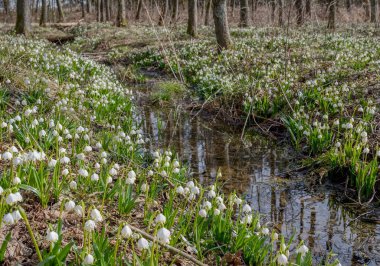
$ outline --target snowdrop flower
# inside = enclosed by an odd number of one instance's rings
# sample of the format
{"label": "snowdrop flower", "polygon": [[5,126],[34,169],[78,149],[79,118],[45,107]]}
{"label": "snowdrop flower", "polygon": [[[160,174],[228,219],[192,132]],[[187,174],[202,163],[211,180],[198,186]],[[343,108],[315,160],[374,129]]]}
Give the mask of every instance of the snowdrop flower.
{"label": "snowdrop flower", "polygon": [[366,154],[368,154],[370,151],[368,147],[367,147],[363,149],[363,153]]}
{"label": "snowdrop flower", "polygon": [[95,230],[96,226],[96,224],[93,220],[89,220],[87,221],[86,222],[84,228],[87,232],[91,232]]}
{"label": "snowdrop flower", "polygon": [[240,206],[241,203],[242,205],[242,199],[238,198],[240,197],[235,197],[234,202],[236,205]]}
{"label": "snowdrop flower", "polygon": [[194,182],[192,181],[190,181],[185,185],[189,188],[191,188],[195,186]]}
{"label": "snowdrop flower", "polygon": [[2,195],[4,191],[2,187],[0,185],[0,195]]}
{"label": "snowdrop flower", "polygon": [[191,193],[195,194],[196,195],[200,193],[200,189],[196,186],[195,186],[191,188]]}
{"label": "snowdrop flower", "polygon": [[204,218],[207,217],[207,211],[205,209],[201,209],[198,214],[199,214],[199,216]]}
{"label": "snowdrop flower", "polygon": [[77,215],[81,217],[83,214],[83,210],[82,206],[78,205],[76,205],[74,209],[74,211]]}
{"label": "snowdrop flower", "polygon": [[100,169],[100,167],[101,167],[99,163],[96,163],[95,165],[95,169]]}
{"label": "snowdrop flower", "polygon": [[48,164],[48,165],[50,168],[54,168],[57,162],[57,160],[53,159],[51,159]]}
{"label": "snowdrop flower", "polygon": [[279,237],[278,233],[274,232],[276,233],[273,233],[273,235],[272,239],[276,241],[276,239],[277,241]]}
{"label": "snowdrop flower", "polygon": [[184,188],[182,186],[178,186],[176,189],[176,193],[183,195],[184,193]]}
{"label": "snowdrop flower", "polygon": [[94,262],[94,257],[90,254],[88,254],[84,259],[84,264],[87,265],[92,265]]}
{"label": "snowdrop flower", "polygon": [[281,265],[286,265],[288,263],[288,259],[286,255],[282,254],[280,254],[277,259],[278,264]]}
{"label": "snowdrop flower", "polygon": [[91,175],[91,181],[97,182],[99,179],[99,175],[95,173]]}
{"label": "snowdrop flower", "polygon": [[62,174],[63,176],[67,176],[69,174],[69,170],[68,169],[64,169],[63,171],[62,169]]}
{"label": "snowdrop flower", "polygon": [[56,232],[52,231],[50,233],[49,231],[46,237],[46,240],[52,243],[56,243],[54,242],[58,241],[59,236],[58,235]]}
{"label": "snowdrop flower", "polygon": [[46,134],[47,134],[45,130],[41,130],[39,133],[39,137],[41,137],[41,138],[46,136]]}
{"label": "snowdrop flower", "polygon": [[253,223],[252,222],[252,215],[247,215],[242,218],[242,223],[249,224]]}
{"label": "snowdrop flower", "polygon": [[147,174],[149,176],[147,177],[153,176],[154,172],[151,170],[149,170]]}
{"label": "snowdrop flower", "polygon": [[104,150],[101,154],[102,159],[103,158],[106,158],[107,156],[107,154]]}
{"label": "snowdrop flower", "polygon": [[157,235],[158,240],[159,240],[164,243],[168,244],[170,241],[170,232],[169,230],[165,228],[162,228],[158,230]]}
{"label": "snowdrop flower", "polygon": [[69,184],[70,189],[72,190],[76,190],[77,188],[77,183],[75,181],[71,181]]}
{"label": "snowdrop flower", "polygon": [[160,215],[159,213],[155,219],[155,223],[158,224],[165,224],[166,220],[166,217],[162,214],[160,212]]}
{"label": "snowdrop flower", "polygon": [[68,164],[70,161],[70,159],[68,157],[64,156],[64,157],[60,159],[60,163],[64,164]]}
{"label": "snowdrop flower", "polygon": [[15,185],[17,185],[21,183],[21,179],[20,178],[16,176],[15,178],[14,176],[12,183]]}
{"label": "snowdrop flower", "polygon": [[92,147],[91,146],[87,146],[84,148],[84,152],[91,152],[92,151]]}
{"label": "snowdrop flower", "polygon": [[220,215],[220,210],[219,209],[215,209],[214,212],[215,217],[216,216]]}
{"label": "snowdrop flower", "polygon": [[252,211],[251,207],[247,204],[246,203],[243,207],[243,212],[248,213]]}
{"label": "snowdrop flower", "polygon": [[148,191],[149,187],[147,183],[145,183],[141,185],[141,191],[144,192]]}
{"label": "snowdrop flower", "polygon": [[111,168],[109,171],[109,173],[112,177],[113,176],[117,175],[117,170],[115,168]]}
{"label": "snowdrop flower", "polygon": [[305,245],[300,246],[297,250],[297,253],[302,255],[302,256],[306,254],[309,250],[307,246]]}
{"label": "snowdrop flower", "polygon": [[99,210],[95,209],[94,208],[91,212],[91,218],[96,222],[102,222],[103,219],[101,214],[100,214]]}
{"label": "snowdrop flower", "polygon": [[11,213],[7,213],[9,214],[5,214],[3,217],[3,223],[7,225],[11,225],[15,223],[14,219]]}
{"label": "snowdrop flower", "polygon": [[65,210],[68,212],[72,211],[72,209],[73,211],[76,205],[74,201],[70,200],[71,201],[67,201],[65,204]]}
{"label": "snowdrop flower", "polygon": [[149,248],[149,244],[147,240],[146,239],[142,237],[142,238],[139,239],[137,243],[137,248],[140,250],[148,249]]}
{"label": "snowdrop flower", "polygon": [[21,218],[22,220],[22,217],[19,211],[17,210],[16,210],[12,212],[12,216],[15,222],[18,222]]}
{"label": "snowdrop flower", "polygon": [[97,142],[96,145],[97,148],[100,149],[102,148],[102,144],[99,142]]}
{"label": "snowdrop flower", "polygon": [[125,225],[122,230],[121,232],[121,236],[124,238],[130,238],[132,236],[132,232],[131,228],[127,225]]}
{"label": "snowdrop flower", "polygon": [[17,201],[18,203],[18,199],[16,194],[12,193],[11,193],[7,196],[6,201],[6,202],[8,205],[12,205],[16,203]]}
{"label": "snowdrop flower", "polygon": [[2,159],[7,160],[11,160],[13,156],[12,153],[8,152],[4,152],[2,155]]}
{"label": "snowdrop flower", "polygon": [[262,227],[261,233],[264,235],[268,235],[269,233],[269,229],[265,227],[263,229]]}
{"label": "snowdrop flower", "polygon": [[111,176],[108,176],[106,180],[107,185],[108,184],[112,183],[113,180]]}
{"label": "snowdrop flower", "polygon": [[85,155],[82,153],[76,155],[77,159],[82,161],[85,160]]}
{"label": "snowdrop flower", "polygon": [[218,209],[220,209],[222,211],[226,209],[226,208],[225,204],[221,203],[218,205]]}
{"label": "snowdrop flower", "polygon": [[89,173],[88,172],[86,169],[80,169],[78,172],[79,175],[84,177],[88,177]]}
{"label": "snowdrop flower", "polygon": [[203,208],[207,209],[205,210],[210,210],[212,206],[211,202],[207,201],[206,200],[203,204]]}

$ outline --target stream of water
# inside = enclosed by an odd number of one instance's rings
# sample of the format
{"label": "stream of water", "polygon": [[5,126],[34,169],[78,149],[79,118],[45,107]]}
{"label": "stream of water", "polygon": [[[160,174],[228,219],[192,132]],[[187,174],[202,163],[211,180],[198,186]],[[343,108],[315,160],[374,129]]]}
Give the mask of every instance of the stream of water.
{"label": "stream of water", "polygon": [[220,180],[226,192],[234,190],[244,195],[253,208],[262,214],[262,220],[289,238],[294,233],[296,240],[304,240],[315,256],[317,262],[321,262],[326,254],[330,251],[336,254],[342,265],[380,265],[380,225],[363,222],[355,215],[347,210],[335,200],[334,190],[325,185],[313,192],[306,185],[301,175],[288,178],[280,177],[290,169],[297,165],[297,159],[291,148],[283,144],[276,144],[273,140],[260,136],[255,135],[241,140],[240,134],[219,121],[214,121],[197,116],[192,118],[188,113],[169,108],[154,107],[150,104],[140,104],[138,115],[143,124],[143,130],[151,139],[149,148],[153,150],[168,147],[177,152],[182,161],[189,166],[194,176],[204,183],[213,183],[220,168],[224,177]]}

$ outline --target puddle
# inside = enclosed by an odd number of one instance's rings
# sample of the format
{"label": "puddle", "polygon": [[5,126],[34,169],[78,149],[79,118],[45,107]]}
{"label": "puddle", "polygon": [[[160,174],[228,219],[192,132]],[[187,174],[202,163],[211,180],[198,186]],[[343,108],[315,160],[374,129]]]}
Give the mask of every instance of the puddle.
{"label": "puddle", "polygon": [[145,133],[150,136],[149,149],[154,150],[160,148],[169,147],[178,153],[182,161],[188,164],[194,176],[204,183],[211,183],[215,180],[219,167],[224,177],[220,181],[224,190],[229,191],[235,190],[243,194],[255,210],[260,212],[264,221],[269,223],[288,238],[294,233],[297,240],[304,240],[313,252],[317,262],[321,262],[329,250],[336,254],[343,265],[380,265],[380,225],[362,222],[335,201],[333,192],[324,187],[319,188],[318,192],[311,192],[304,184],[301,177],[282,178],[283,174],[297,166],[297,160],[291,148],[284,145],[276,144],[273,140],[258,136],[247,137],[241,142],[240,137],[241,132],[236,132],[222,123],[199,117],[190,117],[187,113],[168,108],[154,107],[147,105],[140,105],[138,112],[138,118],[144,121],[142,127]]}

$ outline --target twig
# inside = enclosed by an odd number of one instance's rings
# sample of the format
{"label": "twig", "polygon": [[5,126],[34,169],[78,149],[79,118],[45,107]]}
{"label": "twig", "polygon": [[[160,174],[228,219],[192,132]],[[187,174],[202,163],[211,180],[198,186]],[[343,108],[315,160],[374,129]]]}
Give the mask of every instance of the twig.
{"label": "twig", "polygon": [[203,266],[207,266],[207,264],[205,264],[198,260],[192,256],[176,248],[164,243],[160,241],[156,238],[142,230],[131,225],[128,226],[134,231],[140,234],[146,238],[152,241],[157,243],[161,246],[167,249],[171,252],[179,255],[191,261],[197,265]]}

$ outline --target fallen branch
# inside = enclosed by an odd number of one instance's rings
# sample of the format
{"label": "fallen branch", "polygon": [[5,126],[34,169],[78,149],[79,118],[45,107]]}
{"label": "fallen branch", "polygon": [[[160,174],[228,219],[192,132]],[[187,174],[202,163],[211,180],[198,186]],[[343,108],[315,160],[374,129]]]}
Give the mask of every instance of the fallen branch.
{"label": "fallen branch", "polygon": [[197,265],[203,266],[207,266],[207,264],[205,264],[195,258],[187,253],[184,252],[176,248],[164,243],[160,241],[156,238],[152,236],[144,231],[131,225],[128,226],[132,229],[132,230],[140,234],[144,237],[152,241],[157,243],[161,246],[167,249],[172,253],[178,254],[179,255],[191,261]]}

